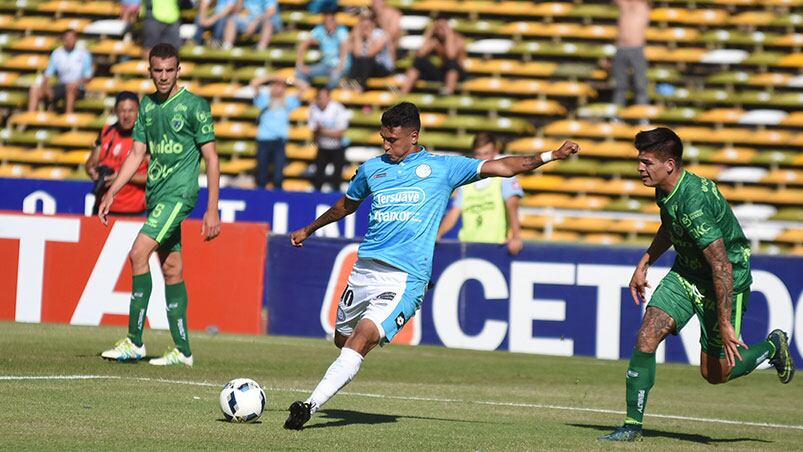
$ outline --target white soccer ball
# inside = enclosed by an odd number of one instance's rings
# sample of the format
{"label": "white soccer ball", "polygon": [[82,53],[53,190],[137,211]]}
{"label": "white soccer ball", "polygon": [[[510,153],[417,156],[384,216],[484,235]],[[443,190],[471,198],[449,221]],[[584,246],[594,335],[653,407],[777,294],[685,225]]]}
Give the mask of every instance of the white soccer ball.
{"label": "white soccer ball", "polygon": [[220,394],[220,407],[226,419],[232,422],[252,422],[258,419],[263,412],[266,402],[266,396],[259,384],[252,380],[247,378],[238,378],[231,381],[224,386]]}

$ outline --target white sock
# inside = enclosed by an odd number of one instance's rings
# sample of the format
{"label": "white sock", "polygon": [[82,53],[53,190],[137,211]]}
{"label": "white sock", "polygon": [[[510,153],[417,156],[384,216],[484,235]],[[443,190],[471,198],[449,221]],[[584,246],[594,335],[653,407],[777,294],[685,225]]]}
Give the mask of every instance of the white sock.
{"label": "white sock", "polygon": [[317,411],[343,387],[351,381],[357,373],[363,360],[363,356],[351,349],[343,347],[339,356],[330,366],[322,379],[306,402],[311,404],[311,415]]}

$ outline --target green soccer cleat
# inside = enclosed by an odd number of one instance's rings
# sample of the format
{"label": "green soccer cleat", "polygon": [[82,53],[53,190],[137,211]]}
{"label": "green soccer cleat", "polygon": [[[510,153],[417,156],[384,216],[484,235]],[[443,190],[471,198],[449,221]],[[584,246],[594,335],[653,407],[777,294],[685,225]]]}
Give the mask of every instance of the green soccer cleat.
{"label": "green soccer cleat", "polygon": [[139,360],[145,357],[146,351],[144,344],[142,346],[138,347],[127,337],[116,342],[114,347],[101,353],[101,356],[106,359],[121,361]]}
{"label": "green soccer cleat", "polygon": [[642,427],[639,425],[629,424],[625,424],[618,428],[613,432],[607,435],[600,437],[599,440],[610,441],[633,442],[642,441]]}
{"label": "green soccer cleat", "polygon": [[786,384],[792,380],[795,372],[794,362],[789,352],[788,339],[787,334],[781,330],[775,328],[768,336],[768,340],[775,346],[775,354],[770,358],[769,363],[774,366],[776,370],[781,383]]}
{"label": "green soccer cleat", "polygon": [[188,367],[193,367],[193,357],[191,356],[187,357],[177,349],[173,348],[167,352],[161,357],[152,359],[148,362],[152,365],[161,366],[176,365],[183,364]]}

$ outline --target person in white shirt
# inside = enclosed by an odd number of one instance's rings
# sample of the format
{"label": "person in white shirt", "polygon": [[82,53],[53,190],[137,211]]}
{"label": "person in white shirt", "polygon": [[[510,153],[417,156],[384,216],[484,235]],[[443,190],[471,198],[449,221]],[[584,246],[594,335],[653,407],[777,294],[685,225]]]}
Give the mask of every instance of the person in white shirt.
{"label": "person in white shirt", "polygon": [[[77,34],[76,30],[68,29],[63,36],[63,46],[56,48],[51,54],[49,63],[44,73],[41,83],[35,83],[30,87],[29,96],[28,111],[35,111],[40,101],[44,100],[54,104],[60,99],[65,98],[65,113],[73,113],[75,101],[84,95],[84,86],[92,76],[92,56],[85,48],[76,46],[77,42]],[[54,86],[50,86],[50,80],[55,74],[59,80]]]}
{"label": "person in white shirt", "polygon": [[[345,136],[349,120],[349,113],[341,103],[331,100],[329,88],[323,87],[318,90],[315,101],[309,108],[309,126],[313,133],[314,140],[317,147],[316,168],[313,183],[316,189],[320,191],[323,186],[324,181],[328,179],[333,191],[339,191],[342,180],[342,173],[345,162],[345,148],[348,142]],[[329,163],[333,163],[334,169],[333,174],[327,179],[326,174],[326,169]]]}

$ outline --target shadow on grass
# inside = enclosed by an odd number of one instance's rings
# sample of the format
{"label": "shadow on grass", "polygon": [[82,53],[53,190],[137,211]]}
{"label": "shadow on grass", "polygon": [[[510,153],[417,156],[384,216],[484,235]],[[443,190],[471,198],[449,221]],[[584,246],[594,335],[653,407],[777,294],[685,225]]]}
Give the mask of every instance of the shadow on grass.
{"label": "shadow on grass", "polygon": [[[721,443],[752,442],[772,444],[774,442],[761,439],[751,438],[712,438],[706,435],[692,434],[664,431],[648,429],[644,429],[643,432],[645,439],[661,437],[709,445],[713,445]],[[577,424],[566,424],[570,426],[597,430],[606,434],[611,432],[617,427],[609,425]]]}
{"label": "shadow on grass", "polygon": [[458,419],[452,419],[417,416],[390,415],[382,414],[366,413],[349,410],[344,410],[331,409],[320,411],[313,419],[325,420],[328,422],[321,422],[306,426],[304,428],[312,428],[333,427],[349,425],[368,425],[390,423],[396,422],[400,419],[414,419],[436,421],[471,423],[490,423],[483,421],[474,421]]}
{"label": "shadow on grass", "polygon": [[233,422],[229,421],[224,418],[218,418],[217,421],[220,422],[229,424],[248,425],[258,425],[262,424],[262,421],[260,420],[248,423],[241,423]]}

